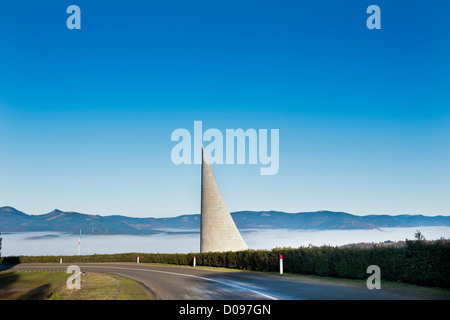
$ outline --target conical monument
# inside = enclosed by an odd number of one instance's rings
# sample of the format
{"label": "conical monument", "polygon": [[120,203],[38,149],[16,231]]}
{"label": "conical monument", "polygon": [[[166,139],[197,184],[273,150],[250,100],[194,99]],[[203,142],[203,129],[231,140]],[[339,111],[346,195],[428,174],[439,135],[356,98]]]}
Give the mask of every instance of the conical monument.
{"label": "conical monument", "polygon": [[202,145],[202,166],[201,199],[201,243],[200,252],[214,252],[235,251],[246,250],[248,248],[233,220],[223,198],[207,158],[205,150]]}

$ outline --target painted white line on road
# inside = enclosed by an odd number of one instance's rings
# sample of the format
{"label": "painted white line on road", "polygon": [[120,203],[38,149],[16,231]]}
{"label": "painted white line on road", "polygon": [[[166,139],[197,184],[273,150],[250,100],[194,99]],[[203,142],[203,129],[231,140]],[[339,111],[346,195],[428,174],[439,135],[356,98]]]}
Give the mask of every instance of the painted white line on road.
{"label": "painted white line on road", "polygon": [[[158,270],[149,269],[135,268],[120,267],[108,266],[86,265],[86,267],[93,268],[105,268],[123,270],[130,270],[139,271],[152,272],[168,274],[181,276],[195,278],[212,282],[224,285],[238,289],[251,292],[271,300],[279,300],[274,297],[264,293],[247,287],[226,281],[224,281],[198,276],[180,273]],[[60,266],[44,266],[45,268],[52,267],[60,268]]]}
{"label": "painted white line on road", "polygon": [[148,269],[134,268],[119,267],[107,266],[95,266],[89,265],[89,267],[100,268],[108,268],[115,269],[130,270],[141,271],[154,272],[181,276],[195,278],[199,279],[213,282],[228,286],[246,291],[248,291],[272,300],[278,300],[278,299],[274,297],[256,290],[250,289],[250,288],[239,285],[225,281],[198,276],[185,274],[166,271]]}

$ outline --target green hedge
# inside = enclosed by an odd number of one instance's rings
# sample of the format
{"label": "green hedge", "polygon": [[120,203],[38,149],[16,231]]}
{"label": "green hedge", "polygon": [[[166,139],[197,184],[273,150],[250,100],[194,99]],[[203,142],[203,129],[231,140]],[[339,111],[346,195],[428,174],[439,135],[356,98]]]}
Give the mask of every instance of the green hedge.
{"label": "green hedge", "polygon": [[[378,246],[369,249],[365,248],[350,247],[342,248],[327,246],[318,247],[278,248],[271,250],[250,250],[235,252],[183,254],[166,254],[134,253],[112,254],[99,254],[79,256],[63,256],[63,263],[114,262],[135,262],[138,254],[142,263],[162,263],[180,265],[192,265],[194,255],[198,266],[211,266],[247,270],[275,272],[279,270],[279,254],[283,255],[284,268],[285,272],[355,279],[365,279],[369,276],[366,272],[368,265],[376,265],[380,267],[382,280],[398,281],[420,285],[434,286],[450,288],[450,241],[427,242],[423,241],[407,241],[406,246],[401,248]],[[61,256],[22,256],[20,257],[5,257],[3,263],[58,263]]]}

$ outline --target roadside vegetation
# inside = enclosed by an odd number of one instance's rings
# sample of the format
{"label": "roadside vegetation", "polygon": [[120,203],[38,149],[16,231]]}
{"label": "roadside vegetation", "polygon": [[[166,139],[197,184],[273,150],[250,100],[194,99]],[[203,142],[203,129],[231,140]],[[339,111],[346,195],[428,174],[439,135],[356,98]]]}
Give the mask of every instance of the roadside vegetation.
{"label": "roadside vegetation", "polygon": [[196,265],[256,271],[277,272],[279,268],[279,254],[283,255],[284,273],[290,273],[352,279],[368,279],[367,268],[370,264],[380,266],[382,280],[408,283],[417,285],[450,288],[450,240],[425,241],[420,234],[416,240],[406,240],[405,245],[399,246],[380,244],[369,248],[356,246],[336,247],[331,246],[290,248],[276,248],[272,250],[248,250],[236,252],[176,254],[145,253],[101,254],[74,256],[31,256],[7,257],[3,258],[3,264],[30,263],[59,263],[61,258],[64,263],[77,264],[75,263],[127,262],[136,263],[139,254],[141,263],[155,263],[193,266],[194,255],[196,259]]}

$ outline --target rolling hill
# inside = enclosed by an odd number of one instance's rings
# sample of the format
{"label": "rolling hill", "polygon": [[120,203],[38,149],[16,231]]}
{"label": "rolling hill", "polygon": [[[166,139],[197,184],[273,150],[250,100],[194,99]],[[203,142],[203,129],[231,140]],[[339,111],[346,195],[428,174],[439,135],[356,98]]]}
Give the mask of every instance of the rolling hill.
{"label": "rolling hill", "polygon": [[[105,216],[85,214],[76,212],[65,212],[56,209],[46,214],[38,215],[29,215],[10,206],[0,207],[0,232],[54,231],[76,233],[81,229],[87,234],[148,234],[158,232],[162,229],[172,229],[178,232],[200,228],[200,214],[195,214],[164,218],[136,218],[118,215]],[[372,215],[360,216],[342,212],[325,211],[290,213],[275,211],[238,211],[231,214],[238,228],[243,229],[265,229],[270,228],[327,230],[338,229],[367,229],[395,227],[446,226],[450,226],[450,216],[398,215],[394,216],[386,215]]]}

